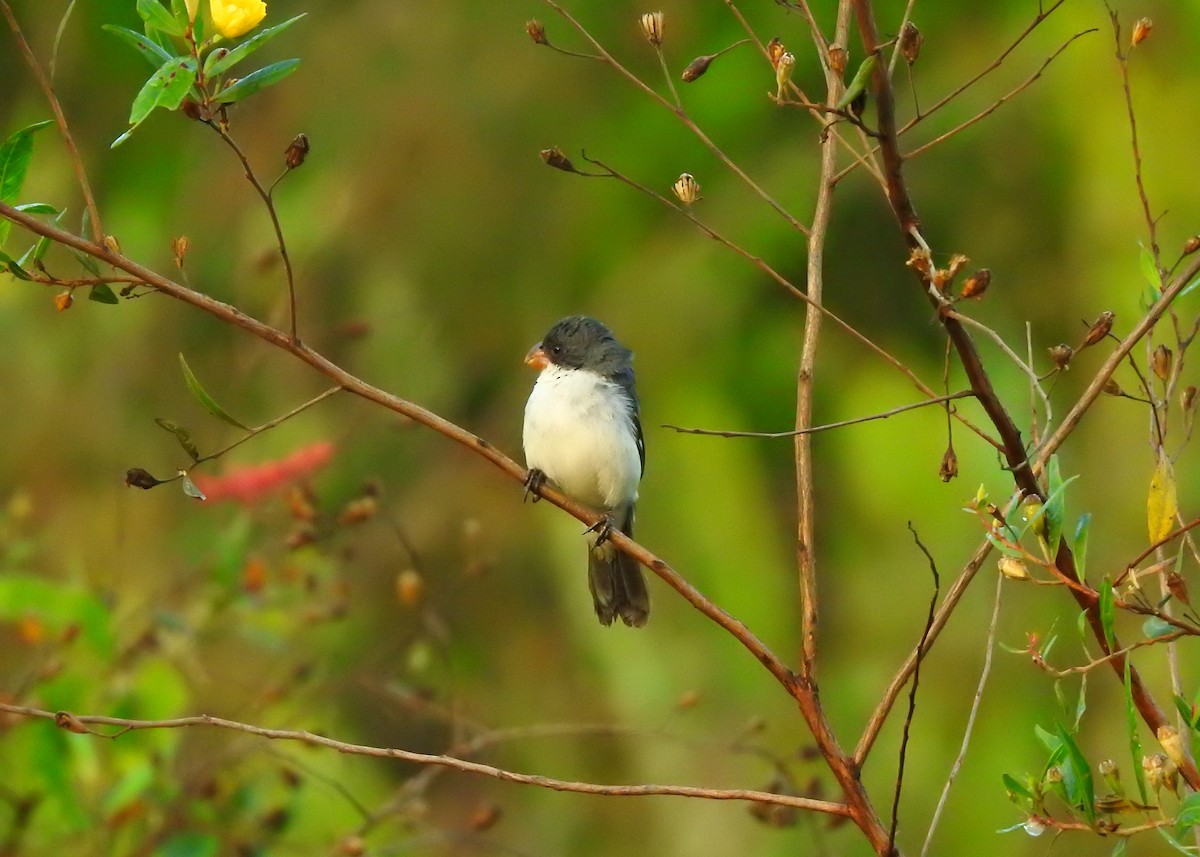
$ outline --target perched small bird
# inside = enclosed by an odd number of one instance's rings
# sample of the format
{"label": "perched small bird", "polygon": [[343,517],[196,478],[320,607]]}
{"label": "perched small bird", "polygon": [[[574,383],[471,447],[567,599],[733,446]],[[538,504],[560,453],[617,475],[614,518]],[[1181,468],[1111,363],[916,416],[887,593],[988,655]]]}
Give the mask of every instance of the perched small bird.
{"label": "perched small bird", "polygon": [[606,541],[612,527],[632,537],[634,509],[645,461],[645,453],[632,365],[632,352],[617,342],[608,328],[595,319],[576,315],[560,320],[526,356],[525,362],[540,372],[525,408],[523,440],[531,490],[547,479],[568,496],[606,516],[606,520],[589,535],[589,586],[599,621],[608,627],[617,616],[628,626],[641,627],[649,616],[649,597],[639,564]]}

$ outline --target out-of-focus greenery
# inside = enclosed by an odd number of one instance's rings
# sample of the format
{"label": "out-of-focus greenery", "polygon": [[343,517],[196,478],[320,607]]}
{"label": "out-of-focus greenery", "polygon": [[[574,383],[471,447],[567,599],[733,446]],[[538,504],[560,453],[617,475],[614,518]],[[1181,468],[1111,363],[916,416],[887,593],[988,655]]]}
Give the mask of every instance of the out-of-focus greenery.
{"label": "out-of-focus greenery", "polygon": [[[298,503],[198,504],[170,484],[145,493],[121,485],[130,466],[169,476],[188,459],[154,417],[186,425],[204,453],[239,437],[196,404],[178,371],[180,351],[221,405],[250,425],[281,414],[323,389],[321,378],[253,339],[160,296],[55,311],[53,291],[0,277],[0,698],[50,709],[155,719],[202,712],[380,745],[439,753],[479,729],[530,729],[479,754],[489,764],[569,779],[768,787],[772,754],[787,759],[801,788],[824,771],[787,696],[743,649],[653,579],[654,616],[643,631],[597,626],[587,597],[580,526],[443,438],[340,396],[237,449],[211,473],[281,458],[314,441],[337,444],[335,459],[311,480],[319,540],[292,551]],[[298,277],[301,336],[359,376],[441,413],[519,458],[522,407],[532,380],[520,358],[555,319],[579,311],[602,317],[636,353],[648,454],[637,536],[790,661],[798,650],[794,477],[790,442],[676,435],[661,424],[781,431],[791,425],[804,305],[659,204],[617,183],[548,170],[536,153],[555,144],[582,166],[581,150],[662,193],[686,170],[704,186],[698,215],[802,283],[805,243],[673,118],[599,63],[561,56],[529,42],[523,22],[539,16],[555,45],[587,48],[545,4],[271,0],[267,24],[310,13],[260,54],[304,60],[293,77],[231,109],[232,133],[269,181],[295,133],[307,133],[313,154],[274,194]],[[867,853],[856,830],[811,817],[777,830],[734,803],[571,796],[444,772],[425,785],[413,767],[200,729],[131,733],[111,742],[9,717],[0,722],[0,850],[11,836],[15,854],[324,854],[360,831],[369,853],[679,854]],[[925,233],[940,259],[959,251],[994,272],[987,298],[966,308],[1046,371],[1045,347],[1082,338],[1084,320],[1111,309],[1123,334],[1140,314],[1139,241],[1146,241],[1111,30],[1102,4],[1070,0],[983,81],[905,137],[906,148],[941,134],[1009,92],[1073,34],[1089,29],[1023,94],[906,167]],[[982,483],[998,499],[1012,485],[991,447],[956,427],[960,477],[940,482],[945,415],[933,408],[815,436],[822,701],[845,747],[852,747],[883,688],[921,633],[932,581],[909,521],[949,581],[982,537],[979,522],[961,510]],[[59,40],[54,80],[105,219],[127,255],[172,275],[171,238],[190,238],[184,276],[192,287],[284,326],[287,302],[269,220],[230,153],[207,128],[160,110],[114,151],[147,66],[100,25],[139,26],[132,1],[78,2]],[[1022,820],[1005,796],[1001,773],[1038,772],[1046,756],[1033,731],[1062,719],[1052,680],[1020,656],[998,651],[968,756],[949,799],[932,853],[1046,854],[1049,842],[997,831]],[[1148,14],[1157,25],[1130,63],[1146,183],[1167,263],[1200,227],[1196,177],[1199,6],[1153,1],[1118,6],[1123,24]],[[880,191],[859,170],[838,185],[826,259],[827,304],[938,387],[945,343],[903,263],[906,254]],[[729,53],[681,93],[690,115],[801,222],[811,217],[819,128],[808,115],[771,104],[771,69],[748,46]],[[1119,571],[1146,546],[1145,499],[1154,464],[1145,409],[1127,399],[1102,398],[1062,452],[1069,524],[1091,512],[1090,579]],[[996,573],[987,564],[924,665],[904,784],[899,845],[916,854],[959,744],[983,659]],[[923,0],[914,11],[926,41],[914,78],[926,106],[997,58],[1036,14],[1037,3]],[[816,422],[873,414],[919,397],[903,377],[827,323],[817,371]],[[1074,602],[1058,588],[1005,584],[998,640],[1021,649],[1028,633],[1059,636],[1051,661],[1082,663]],[[745,35],[725,4],[666,1],[666,53],[674,70]],[[636,18],[649,9],[623,1],[576,0],[567,6],[634,72],[666,91]],[[1110,756],[1131,774],[1121,684],[1102,670],[1089,675],[1080,746],[1093,765]],[[0,136],[52,115],[6,30],[0,33]],[[83,212],[70,163],[52,128],[40,131],[23,198]],[[738,3],[761,37],[780,36],[798,56],[794,79],[812,95],[822,86],[803,20],[776,3]],[[881,813],[890,808],[902,712],[895,713],[862,773]],[[11,2],[39,59],[49,60],[65,1]],[[1016,416],[1030,411],[1028,383],[986,338],[979,343],[1001,396]],[[1065,413],[1104,356],[1100,345],[1051,382],[1055,413]],[[1154,649],[1135,660],[1164,706],[1171,701],[1164,656]],[[1196,510],[1195,451],[1184,446],[1176,461],[1182,510]],[[333,521],[372,482],[378,514],[359,525]],[[534,726],[606,723],[619,733],[536,737]],[[1070,833],[1071,854],[1108,854],[1112,841]],[[904,3],[878,2],[881,31],[895,32]],[[1186,642],[1180,651],[1185,696],[1200,679]],[[897,88],[905,118],[913,111],[902,63]],[[1128,853],[1161,853],[1152,833]],[[1139,623],[1119,617],[1120,636],[1137,639]],[[1061,683],[1073,708],[1079,679]],[[1189,324],[1200,295],[1179,307]]]}

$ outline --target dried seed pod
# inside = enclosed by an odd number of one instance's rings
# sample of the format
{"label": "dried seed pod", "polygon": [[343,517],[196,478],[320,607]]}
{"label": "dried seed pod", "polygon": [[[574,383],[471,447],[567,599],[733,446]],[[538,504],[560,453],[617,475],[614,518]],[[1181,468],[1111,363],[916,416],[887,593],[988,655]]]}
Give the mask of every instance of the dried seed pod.
{"label": "dried seed pod", "polygon": [[1153,26],[1153,21],[1147,17],[1141,17],[1135,24],[1132,32],[1131,41],[1131,48],[1137,46],[1141,43],[1149,36]]}
{"label": "dried seed pod", "polygon": [[947,272],[950,279],[955,278],[965,265],[969,263],[969,258],[962,254],[953,254],[947,267]]}
{"label": "dried seed pod", "polygon": [[793,54],[785,51],[778,59],[775,65],[777,89],[777,100],[783,100],[785,93],[786,87],[791,78],[795,63],[795,59]]}
{"label": "dried seed pod", "polygon": [[944,453],[939,470],[939,476],[943,482],[948,482],[958,475],[958,460],[952,445],[950,445]]}
{"label": "dried seed pod", "polygon": [[1153,350],[1151,357],[1151,368],[1153,372],[1160,380],[1165,382],[1170,375],[1173,361],[1173,351],[1162,343]]}
{"label": "dried seed pod", "polygon": [[696,182],[692,175],[688,173],[682,173],[672,187],[672,189],[677,198],[686,205],[690,205],[699,200],[701,188],[700,184]]}
{"label": "dried seed pod", "polygon": [[899,44],[901,53],[910,67],[916,62],[919,57],[924,38],[916,25],[909,21],[904,24],[899,37]]}
{"label": "dried seed pod", "polygon": [[1183,255],[1191,255],[1200,249],[1200,235],[1196,235],[1189,238],[1185,243],[1183,251]]}
{"label": "dried seed pod", "polygon": [[990,269],[982,268],[972,274],[963,285],[960,292],[960,298],[964,299],[971,298],[980,298],[987,289],[990,284],[992,275]]}
{"label": "dried seed pod", "polygon": [[55,295],[53,299],[54,304],[58,312],[64,312],[73,306],[73,292],[69,289]]}
{"label": "dried seed pod", "polygon": [[174,261],[178,269],[183,269],[186,254],[189,248],[190,242],[186,235],[182,235],[172,239],[171,245]]}
{"label": "dried seed pod", "polygon": [[1186,605],[1190,606],[1190,599],[1185,579],[1176,571],[1171,571],[1166,577],[1165,583],[1170,593],[1179,601]]}
{"label": "dried seed pod", "polygon": [[141,468],[132,468],[127,471],[124,480],[127,487],[135,487],[147,490],[152,488],[164,482],[154,477],[147,471]]}
{"label": "dried seed pod", "polygon": [[535,44],[546,45],[550,44],[546,36],[544,26],[538,19],[531,19],[525,23],[526,33]]}
{"label": "dried seed pod", "polygon": [[1197,388],[1195,385],[1188,385],[1181,395],[1181,403],[1184,410],[1189,412],[1193,407],[1196,400]]}
{"label": "dried seed pod", "polygon": [[692,60],[684,70],[681,75],[683,81],[689,83],[694,81],[706,73],[710,65],[717,55],[703,55]]}
{"label": "dried seed pod", "polygon": [[778,37],[774,37],[766,46],[766,50],[769,60],[774,68],[777,64],[780,57],[786,52],[786,48]]}
{"label": "dried seed pod", "polygon": [[997,561],[998,569],[1004,577],[1013,580],[1023,581],[1031,578],[1024,562],[1015,557],[1007,555],[1001,555]]}
{"label": "dried seed pod", "polygon": [[541,150],[539,154],[543,161],[549,166],[565,171],[573,173],[578,171],[558,146],[552,148]]}
{"label": "dried seed pod", "polygon": [[933,267],[928,249],[919,247],[912,250],[906,264],[927,280],[932,278]]}
{"label": "dried seed pod", "polygon": [[660,11],[642,14],[639,20],[641,28],[644,35],[648,42],[655,47],[659,47],[663,44],[664,32],[664,13]]}
{"label": "dried seed pod", "polygon": [[297,168],[303,164],[310,150],[310,143],[307,135],[300,132],[291,142],[287,148],[285,155],[285,162],[287,169],[292,170]]}
{"label": "dried seed pod", "polygon": [[1122,390],[1114,379],[1110,378],[1105,384],[1103,388],[1103,392],[1108,395],[1115,396],[1120,396],[1124,395]]}
{"label": "dried seed pod", "polygon": [[839,78],[843,77],[848,63],[848,52],[846,48],[839,43],[834,42],[829,45],[828,50],[828,64],[830,69],[837,74]]}
{"label": "dried seed pod", "polygon": [[1048,349],[1050,353],[1050,360],[1055,368],[1067,368],[1070,364],[1070,359],[1075,353],[1075,349],[1071,347],[1065,342],[1061,342]]}
{"label": "dried seed pod", "polygon": [[1110,311],[1104,311],[1096,320],[1089,329],[1082,344],[1080,345],[1079,350],[1094,345],[1109,334],[1115,317],[1114,313]]}

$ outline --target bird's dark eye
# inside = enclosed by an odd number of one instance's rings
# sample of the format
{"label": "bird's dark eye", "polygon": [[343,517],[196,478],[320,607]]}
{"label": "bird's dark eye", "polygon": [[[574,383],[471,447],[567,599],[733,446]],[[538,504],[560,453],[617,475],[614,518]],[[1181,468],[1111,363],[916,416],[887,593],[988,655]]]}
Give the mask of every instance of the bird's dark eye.
{"label": "bird's dark eye", "polygon": [[562,345],[556,344],[551,346],[552,353],[556,355],[561,354],[562,350]]}

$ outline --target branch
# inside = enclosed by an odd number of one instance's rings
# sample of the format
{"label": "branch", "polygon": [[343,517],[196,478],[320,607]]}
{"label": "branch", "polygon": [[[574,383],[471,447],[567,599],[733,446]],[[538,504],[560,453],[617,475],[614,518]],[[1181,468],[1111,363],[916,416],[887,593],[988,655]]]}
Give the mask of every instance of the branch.
{"label": "branch", "polygon": [[[606,785],[564,780],[515,772],[456,757],[350,743],[309,732],[267,728],[209,715],[202,715],[160,720],[141,720],[94,715],[79,715],[0,703],[0,711],[25,717],[51,720],[64,729],[115,739],[128,732],[140,730],[209,727],[239,732],[273,740],[293,741],[334,750],[344,754],[393,759],[417,764],[443,767],[514,783],[559,791],[612,796],[642,796],[669,795],[712,800],[739,800],[780,805],[839,816],[849,815],[849,808],[844,804],[802,797],[742,789],[714,789],[697,787],[649,784],[643,785]],[[108,735],[86,728],[90,724],[120,727],[118,731]]]}

